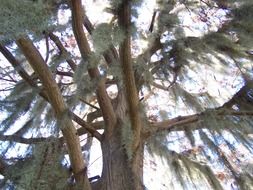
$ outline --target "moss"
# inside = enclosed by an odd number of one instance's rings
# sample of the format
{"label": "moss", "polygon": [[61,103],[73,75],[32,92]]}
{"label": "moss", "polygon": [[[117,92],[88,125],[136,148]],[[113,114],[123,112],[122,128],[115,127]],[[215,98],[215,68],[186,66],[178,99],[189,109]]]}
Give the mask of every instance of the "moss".
{"label": "moss", "polygon": [[31,32],[34,34],[41,32],[50,25],[50,13],[47,8],[45,4],[41,1],[32,2],[27,0],[18,0],[20,1],[12,0],[0,0],[1,7],[0,12],[0,40],[13,39],[17,38],[21,35],[26,34]]}

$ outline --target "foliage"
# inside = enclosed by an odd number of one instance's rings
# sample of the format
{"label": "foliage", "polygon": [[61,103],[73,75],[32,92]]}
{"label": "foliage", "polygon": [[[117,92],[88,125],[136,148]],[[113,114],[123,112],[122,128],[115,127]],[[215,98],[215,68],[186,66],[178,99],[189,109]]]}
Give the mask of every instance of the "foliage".
{"label": "foliage", "polygon": [[[253,185],[252,161],[253,145],[252,139],[253,131],[252,111],[253,105],[253,76],[252,72],[253,44],[253,26],[252,22],[253,4],[251,0],[225,0],[219,1],[201,0],[197,1],[193,0],[126,1],[119,0],[103,1],[83,1],[85,11],[79,6],[74,6],[77,1],[40,0],[36,1],[26,0],[0,0],[1,7],[0,14],[0,50],[3,56],[0,60],[1,64],[0,79],[0,110],[2,114],[0,128],[1,153],[0,162],[0,188],[29,189],[67,189],[78,183],[77,177],[80,173],[77,166],[85,165],[79,158],[90,151],[92,138],[96,138],[100,143],[104,165],[101,179],[113,168],[118,169],[124,168],[122,175],[137,171],[136,163],[140,157],[145,161],[150,160],[156,165],[163,164],[157,171],[150,171],[148,163],[143,168],[158,177],[164,171],[168,180],[164,186],[182,189],[224,189],[228,187],[242,189],[252,189]],[[105,3],[102,16],[93,16],[90,10],[100,9],[101,2]],[[67,16],[70,11],[72,15],[70,20],[66,19],[63,25],[59,23],[59,18]],[[66,167],[73,167],[73,172],[69,172]],[[88,166],[81,170],[86,175]],[[150,13],[143,17],[142,11]],[[148,188],[152,186],[149,182],[145,184]],[[115,134],[120,136],[111,138]]]}
{"label": "foliage", "polygon": [[25,34],[29,31],[31,31],[36,34],[36,33],[40,33],[54,22],[50,21],[49,22],[50,17],[50,13],[43,1],[36,1],[32,3],[32,2],[28,0],[16,1],[14,0],[8,1],[3,0],[0,2],[3,8],[1,9],[0,14],[1,29],[0,34],[1,36],[1,40],[7,40],[14,39],[19,36]]}

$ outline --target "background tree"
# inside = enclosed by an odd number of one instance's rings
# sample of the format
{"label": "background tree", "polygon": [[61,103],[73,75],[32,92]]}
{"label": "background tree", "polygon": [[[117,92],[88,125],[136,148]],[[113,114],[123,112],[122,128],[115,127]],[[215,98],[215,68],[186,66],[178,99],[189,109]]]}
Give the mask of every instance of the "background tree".
{"label": "background tree", "polygon": [[[147,153],[155,158],[157,154],[166,161],[171,181],[169,188],[196,189],[223,189],[225,181],[233,181],[230,188],[252,189],[252,172],[246,161],[252,153],[252,103],[253,99],[252,74],[252,66],[253,2],[249,0],[190,0],[180,1],[172,0],[162,1],[119,0],[103,1],[107,7],[104,11],[111,15],[107,22],[90,23],[88,12],[84,10],[89,1],[73,0],[32,0],[0,0],[0,50],[4,58],[1,62],[1,97],[0,106],[3,116],[0,135],[2,155],[0,159],[1,187],[5,189],[115,189],[126,190],[133,189],[138,190],[145,189],[143,168]],[[101,177],[94,182],[87,177],[88,157],[84,158],[83,154],[89,152],[94,137],[101,143],[103,165]],[[148,25],[139,23],[142,11],[152,3],[154,11],[150,11]],[[65,16],[64,23],[59,22],[61,13]],[[217,172],[218,165],[223,169]],[[98,1],[92,1],[96,6]],[[20,150],[14,154],[14,150]],[[69,159],[70,164],[65,162]],[[71,16],[67,17],[69,11]]]}

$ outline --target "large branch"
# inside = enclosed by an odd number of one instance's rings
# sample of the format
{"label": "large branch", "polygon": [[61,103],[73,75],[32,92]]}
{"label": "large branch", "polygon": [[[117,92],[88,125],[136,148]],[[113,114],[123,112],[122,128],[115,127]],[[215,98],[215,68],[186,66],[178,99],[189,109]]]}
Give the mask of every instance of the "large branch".
{"label": "large branch", "polygon": [[[27,82],[31,87],[37,90],[38,90],[40,96],[44,99],[49,102],[48,96],[45,90],[40,90],[35,81],[33,81],[31,76],[26,72],[20,63],[12,54],[6,47],[1,44],[0,45],[0,51],[14,68],[19,74],[23,80]],[[72,112],[70,112],[70,116],[71,115],[73,120],[85,129],[81,129],[87,131],[94,137],[96,137],[100,142],[102,138],[101,134],[96,131],[96,128],[93,128],[91,125],[93,124],[88,124],[84,121],[78,116]],[[80,136],[82,134],[81,132]]]}
{"label": "large branch", "polygon": [[[48,140],[53,138],[51,137],[46,137],[28,138],[22,137],[22,136],[17,134],[7,135],[0,134],[0,141],[7,141],[19,143],[25,144],[29,144],[29,145],[43,142],[50,141]],[[85,128],[84,127],[77,129],[77,133],[79,137],[80,136],[85,134],[88,132],[87,128],[91,130],[104,129],[104,125],[103,121],[98,122],[92,123],[90,125]],[[81,119],[81,118],[76,115],[73,116],[77,118],[75,120],[79,122],[78,124],[81,123],[86,126],[88,124]],[[101,134],[99,137],[95,136],[94,137],[101,141],[102,139]],[[59,141],[62,142],[64,141],[64,137],[61,137],[57,140],[61,140]],[[93,133],[89,133],[91,134],[92,137],[93,135]]]}
{"label": "large branch", "polygon": [[[198,122],[202,117],[204,113],[205,112],[202,113],[185,116],[180,116],[167,120],[159,122],[151,122],[150,124],[150,128],[144,132],[143,136],[146,138],[152,135],[154,135],[154,133],[166,130],[173,131],[179,130],[181,127],[186,125]],[[216,111],[217,116],[253,116],[253,112],[251,111],[233,111],[224,110],[224,111],[219,108],[215,108],[217,109],[213,109],[213,111]]]}
{"label": "large branch", "polygon": [[[44,61],[40,53],[33,44],[30,39],[24,37],[17,40],[17,44],[21,50],[24,54],[29,63],[32,67],[39,77],[48,96],[49,101],[53,108],[56,116],[57,120],[62,123],[61,130],[66,141],[67,146],[70,158],[71,165],[73,170],[73,172],[77,181],[78,185],[84,189],[91,189],[88,179],[87,174],[82,171],[85,171],[86,165],[83,159],[79,138],[77,131],[74,126],[71,119],[66,112],[68,109],[61,94],[57,84],[54,79],[52,74],[50,70]],[[64,120],[64,122],[60,121]]]}
{"label": "large branch", "polygon": [[131,123],[132,128],[134,137],[133,138],[133,150],[137,149],[140,143],[140,136],[142,125],[139,106],[139,99],[137,90],[136,86],[132,60],[131,55],[131,9],[130,0],[125,0],[127,1],[123,1],[118,11],[118,21],[119,25],[123,30],[125,33],[125,37],[123,41],[120,45],[119,51],[120,57],[120,61],[122,68],[123,81],[126,98],[128,105],[129,112],[129,116]]}
{"label": "large branch", "polygon": [[[106,91],[105,78],[102,78],[98,69],[98,68],[94,67],[88,69],[88,72],[92,80],[99,80],[97,84],[97,88],[96,92],[99,105],[101,109],[104,121],[106,126],[105,131],[111,133],[116,123],[116,115],[115,115],[111,101]],[[84,18],[81,0],[71,0],[70,3],[71,3],[72,21],[72,25],[75,37],[82,57],[83,61],[88,62],[91,55],[91,50],[86,37],[85,33],[83,29],[83,22]]]}

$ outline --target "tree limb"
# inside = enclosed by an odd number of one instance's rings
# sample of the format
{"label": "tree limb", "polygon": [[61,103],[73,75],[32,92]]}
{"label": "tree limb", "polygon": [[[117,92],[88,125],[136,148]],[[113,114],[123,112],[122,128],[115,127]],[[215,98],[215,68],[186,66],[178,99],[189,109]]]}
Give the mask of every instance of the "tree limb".
{"label": "tree limb", "polygon": [[[106,126],[105,130],[112,130],[116,123],[116,118],[111,101],[106,91],[105,80],[104,78],[101,78],[98,68],[94,67],[88,69],[89,76],[90,76],[92,80],[99,80],[97,84],[97,88],[96,92],[99,105],[101,109],[102,113]],[[81,54],[83,60],[87,62],[89,59],[92,53],[85,34],[83,28],[83,22],[84,18],[81,0],[71,0],[70,2],[71,6],[72,18],[72,25],[75,37]]]}
{"label": "tree limb", "polygon": [[[110,47],[110,48],[103,53],[103,56],[109,66],[113,64],[118,63],[119,57],[118,53],[116,49],[112,44]],[[91,35],[94,30],[94,28],[91,22],[87,16],[88,15],[84,15],[84,19],[83,23],[86,29],[90,35]]]}
{"label": "tree limb", "polygon": [[[169,130],[171,131],[176,130],[181,127],[188,124],[194,123],[199,121],[204,113],[203,111],[202,113],[185,116],[179,116],[172,119],[167,120],[160,122],[154,122],[156,123],[151,122],[150,125],[150,129],[146,130],[143,134],[144,138],[146,138],[150,136],[155,134],[157,132],[165,130]],[[217,111],[217,115],[220,116],[252,116],[253,114],[253,112],[251,111],[235,111],[219,110],[219,108],[217,108],[212,110]]]}
{"label": "tree limb", "polygon": [[[33,88],[38,90],[40,96],[48,102],[49,102],[48,96],[45,90],[40,90],[35,81],[33,81],[31,76],[27,74],[27,73],[22,67],[19,61],[16,60],[16,59],[7,48],[0,44],[0,51],[19,74],[23,80],[24,80]],[[83,121],[80,117],[75,114],[71,112],[70,115],[73,115],[72,119],[76,122],[81,126],[87,130],[91,135],[95,137],[99,140],[101,140],[101,134],[100,134],[95,130]]]}
{"label": "tree limb", "polygon": [[142,125],[139,106],[139,100],[134,73],[132,62],[131,51],[131,33],[130,29],[131,25],[131,7],[130,2],[131,1],[127,0],[123,2],[118,11],[118,21],[119,25],[125,33],[125,37],[123,41],[120,45],[119,51],[120,57],[120,62],[122,66],[122,71],[124,88],[128,105],[129,113],[129,117],[130,119],[133,132],[133,150],[136,150],[140,143],[140,136]]}
{"label": "tree limb", "polygon": [[25,138],[18,135],[4,135],[0,134],[0,141],[9,141],[13,142],[13,141],[18,143],[27,144],[32,144],[37,143],[44,142],[48,140],[49,139],[44,137],[32,138]]}
{"label": "tree limb", "polygon": [[76,178],[77,182],[82,188],[91,189],[88,179],[87,174],[80,174],[80,172],[84,170],[86,165],[83,159],[82,154],[79,137],[70,117],[65,114],[68,109],[65,103],[57,84],[54,79],[52,74],[50,70],[44,61],[41,55],[28,37],[23,37],[19,39],[18,38],[17,43],[18,47],[22,50],[29,63],[32,67],[39,77],[45,89],[48,96],[49,101],[53,108],[57,119],[57,121],[61,121],[64,117],[64,121],[62,124],[61,130],[66,141],[70,158],[71,165]]}
{"label": "tree limb", "polygon": [[60,51],[60,54],[67,56],[66,61],[69,65],[72,70],[75,71],[77,67],[76,63],[68,56],[68,52],[64,46],[62,44],[58,37],[51,32],[49,32],[48,35],[50,38],[56,45]]}

